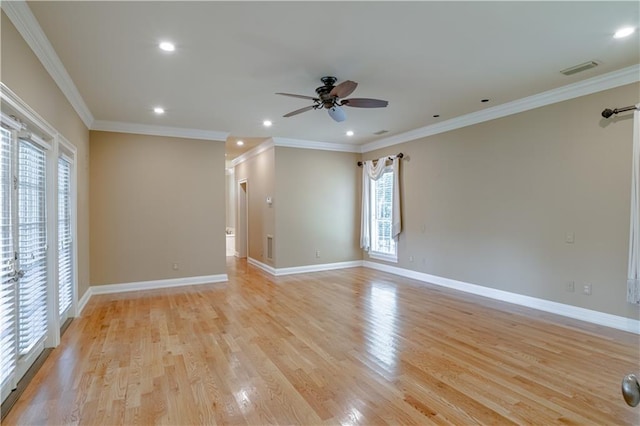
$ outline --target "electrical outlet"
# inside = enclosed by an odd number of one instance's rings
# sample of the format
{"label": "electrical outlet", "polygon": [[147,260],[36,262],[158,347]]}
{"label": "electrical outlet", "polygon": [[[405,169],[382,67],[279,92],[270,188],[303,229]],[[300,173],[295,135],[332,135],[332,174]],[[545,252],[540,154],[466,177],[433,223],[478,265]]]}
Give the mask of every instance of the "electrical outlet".
{"label": "electrical outlet", "polygon": [[318,250],[315,251],[315,256],[316,258],[320,258],[320,251]]}
{"label": "electrical outlet", "polygon": [[565,242],[568,244],[573,244],[575,241],[575,234],[572,232],[567,232],[565,235]]}
{"label": "electrical outlet", "polygon": [[175,261],[172,265],[172,269],[177,271],[178,269],[179,271],[179,264],[176,262]]}
{"label": "electrical outlet", "polygon": [[592,285],[590,284],[584,284],[583,287],[583,291],[582,291],[584,295],[591,295],[592,293]]}
{"label": "electrical outlet", "polygon": [[575,292],[575,282],[573,281],[566,281],[565,284],[565,290],[568,292]]}
{"label": "electrical outlet", "polygon": [[409,262],[414,262],[414,257],[413,256],[409,256]]}

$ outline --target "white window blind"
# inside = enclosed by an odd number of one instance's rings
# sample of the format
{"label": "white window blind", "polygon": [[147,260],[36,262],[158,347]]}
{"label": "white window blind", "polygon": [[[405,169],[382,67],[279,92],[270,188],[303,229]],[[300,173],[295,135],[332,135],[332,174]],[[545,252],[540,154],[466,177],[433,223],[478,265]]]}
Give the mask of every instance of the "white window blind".
{"label": "white window blind", "polygon": [[46,253],[47,249],[46,218],[46,155],[43,149],[29,141],[20,139],[18,145],[18,221],[19,267],[24,273],[24,277],[19,280],[18,297],[19,316],[18,323],[18,354],[26,354],[45,334],[47,330],[47,264]]}
{"label": "white window blind", "polygon": [[72,255],[71,211],[71,163],[64,158],[60,157],[58,161],[58,283],[59,305],[59,312],[61,317],[71,305],[73,296]]}
{"label": "white window blind", "polygon": [[372,204],[371,213],[371,252],[392,255],[396,255],[396,245],[395,240],[392,235],[392,227],[393,219],[392,215],[393,207],[393,186],[394,176],[393,169],[387,168],[379,179],[371,181],[371,200]]}
{"label": "white window blind", "polygon": [[0,231],[1,235],[0,250],[0,383],[3,390],[7,387],[15,371],[16,365],[16,308],[15,287],[16,283],[13,278],[15,249],[13,239],[12,206],[12,188],[13,184],[12,165],[12,135],[10,131],[4,128],[0,127],[1,138],[0,143],[0,199],[1,203],[0,212]]}

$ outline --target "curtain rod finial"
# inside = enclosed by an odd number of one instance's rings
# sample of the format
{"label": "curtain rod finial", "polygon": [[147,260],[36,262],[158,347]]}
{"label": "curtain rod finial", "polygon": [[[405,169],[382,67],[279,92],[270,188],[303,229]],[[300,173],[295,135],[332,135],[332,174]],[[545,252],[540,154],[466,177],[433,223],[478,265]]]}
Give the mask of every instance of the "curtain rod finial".
{"label": "curtain rod finial", "polygon": [[604,118],[608,118],[615,114],[615,111],[611,109],[607,108],[608,109],[604,109],[601,114]]}

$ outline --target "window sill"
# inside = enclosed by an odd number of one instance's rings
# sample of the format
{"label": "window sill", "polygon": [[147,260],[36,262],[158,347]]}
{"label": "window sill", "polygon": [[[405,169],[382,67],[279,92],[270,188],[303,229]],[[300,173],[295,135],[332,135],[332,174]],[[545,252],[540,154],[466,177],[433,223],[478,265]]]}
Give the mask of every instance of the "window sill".
{"label": "window sill", "polygon": [[398,262],[397,255],[393,255],[384,253],[373,252],[369,252],[368,254],[370,258],[378,260],[380,260],[388,262],[396,263]]}

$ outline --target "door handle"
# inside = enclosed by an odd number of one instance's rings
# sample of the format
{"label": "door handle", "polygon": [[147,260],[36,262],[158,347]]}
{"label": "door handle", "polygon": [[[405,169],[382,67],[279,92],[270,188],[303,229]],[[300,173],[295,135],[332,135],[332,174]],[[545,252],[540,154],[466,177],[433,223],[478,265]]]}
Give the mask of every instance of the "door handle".
{"label": "door handle", "polygon": [[13,269],[15,270],[9,274],[10,276],[11,277],[16,280],[24,277],[25,273],[25,271],[21,269],[17,270]]}

